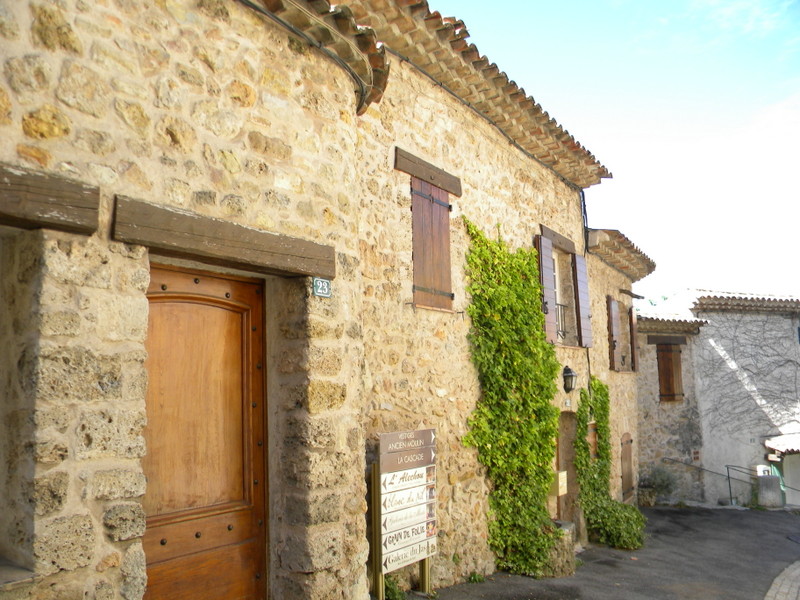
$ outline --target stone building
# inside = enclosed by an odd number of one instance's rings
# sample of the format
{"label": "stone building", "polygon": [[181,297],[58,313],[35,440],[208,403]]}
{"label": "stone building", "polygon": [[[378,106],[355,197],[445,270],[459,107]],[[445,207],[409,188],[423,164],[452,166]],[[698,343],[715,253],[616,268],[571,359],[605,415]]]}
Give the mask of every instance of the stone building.
{"label": "stone building", "polygon": [[792,504],[800,501],[793,488],[800,488],[796,434],[800,431],[800,407],[797,383],[800,372],[800,351],[798,343],[800,301],[794,299],[705,292],[697,292],[691,309],[692,317],[685,319],[640,319],[640,345],[648,351],[643,357],[640,375],[640,429],[646,441],[640,448],[641,465],[659,465],[673,473],[679,482],[670,499],[745,504],[752,501],[753,477],[764,473],[782,475],[787,486],[785,499]]}
{"label": "stone building", "polygon": [[589,273],[592,289],[592,314],[597,343],[592,349],[589,358],[592,373],[608,385],[611,402],[612,473],[611,486],[612,498],[632,503],[635,499],[636,476],[638,471],[639,449],[644,440],[640,439],[637,400],[637,379],[640,368],[640,352],[637,333],[638,324],[633,302],[637,296],[632,292],[632,284],[655,271],[656,264],[620,231],[612,230],[589,229],[588,233]]}
{"label": "stone building", "polygon": [[702,432],[700,423],[694,366],[694,342],[704,322],[689,315],[664,317],[650,316],[639,315],[638,324],[640,367],[638,378],[638,408],[639,430],[642,437],[638,449],[641,474],[652,474],[653,466],[668,471],[675,478],[675,488],[669,498],[659,498],[660,501],[678,500],[699,502],[704,500],[704,474],[702,470]]}
{"label": "stone building", "polygon": [[[606,168],[468,42],[464,23],[443,18],[421,0],[350,0],[334,8],[326,0],[38,0],[27,2],[0,0],[0,294],[0,482],[0,598],[114,598],[231,597],[358,599],[368,598],[367,471],[379,432],[436,428],[438,553],[433,559],[432,584],[440,587],[495,568],[487,542],[487,480],[474,452],[460,442],[480,392],[468,349],[464,263],[468,243],[462,215],[517,247],[548,246],[559,321],[551,322],[559,362],[576,370],[580,387],[595,373],[611,385],[615,436],[636,438],[631,368],[608,351],[607,295],[619,302],[621,347],[636,337],[623,327],[634,274],[602,249],[626,241],[613,232],[587,252],[583,190],[610,176]],[[555,400],[563,412],[563,438],[568,438],[578,393],[561,392]],[[552,516],[575,517],[573,504],[553,499]],[[640,252],[628,248],[621,254],[641,262]]]}

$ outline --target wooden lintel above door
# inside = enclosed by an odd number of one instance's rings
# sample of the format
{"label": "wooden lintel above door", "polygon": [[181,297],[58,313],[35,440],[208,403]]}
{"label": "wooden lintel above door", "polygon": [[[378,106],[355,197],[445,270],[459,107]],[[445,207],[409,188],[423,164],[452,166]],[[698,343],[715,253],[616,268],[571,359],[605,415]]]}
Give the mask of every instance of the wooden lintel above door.
{"label": "wooden lintel above door", "polygon": [[198,260],[206,263],[256,272],[293,276],[316,276],[331,279],[336,276],[334,247],[311,241],[256,229],[228,221],[118,195],[115,200],[115,216],[111,237],[118,241],[146,246],[155,254]]}

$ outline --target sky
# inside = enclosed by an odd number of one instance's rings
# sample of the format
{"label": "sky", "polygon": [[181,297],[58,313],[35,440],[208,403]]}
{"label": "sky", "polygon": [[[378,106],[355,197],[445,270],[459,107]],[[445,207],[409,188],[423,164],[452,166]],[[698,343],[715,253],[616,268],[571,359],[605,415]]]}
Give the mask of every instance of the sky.
{"label": "sky", "polygon": [[634,284],[634,291],[657,302],[689,288],[756,295],[800,296],[800,185],[800,0],[429,0],[430,9],[463,20],[475,45],[614,174],[586,191],[589,227],[619,230],[657,264],[656,272]]}

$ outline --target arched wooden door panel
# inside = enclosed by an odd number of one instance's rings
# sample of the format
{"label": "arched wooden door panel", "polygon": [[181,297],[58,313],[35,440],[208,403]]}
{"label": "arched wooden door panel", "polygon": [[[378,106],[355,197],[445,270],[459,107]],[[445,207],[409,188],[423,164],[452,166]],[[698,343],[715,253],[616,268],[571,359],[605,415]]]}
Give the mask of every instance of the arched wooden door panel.
{"label": "arched wooden door panel", "polygon": [[567,490],[565,494],[558,497],[558,519],[573,522],[575,518],[575,506],[577,502],[578,487],[577,478],[577,472],[575,466],[575,453],[574,446],[576,437],[577,421],[576,413],[570,412],[561,412],[559,416],[559,434],[557,440],[557,465],[558,471],[567,471]]}
{"label": "arched wooden door panel", "polygon": [[263,364],[263,288],[259,282],[163,267],[153,267],[148,292],[150,311],[146,348],[148,376],[146,441],[148,450],[143,462],[148,488],[143,502],[148,521],[144,541],[148,577],[147,600],[218,599],[254,599],[266,597],[266,541],[265,436]]}

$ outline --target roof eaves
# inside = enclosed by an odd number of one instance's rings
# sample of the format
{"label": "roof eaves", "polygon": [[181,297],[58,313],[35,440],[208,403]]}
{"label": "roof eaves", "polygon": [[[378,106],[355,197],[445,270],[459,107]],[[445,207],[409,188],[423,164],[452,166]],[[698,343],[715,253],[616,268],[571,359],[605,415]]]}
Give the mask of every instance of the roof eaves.
{"label": "roof eaves", "polygon": [[[611,177],[611,173],[592,154],[545,112],[539,104],[486,57],[480,54],[476,46],[465,42],[469,34],[463,21],[452,18],[444,18],[437,12],[431,12],[426,0],[345,0],[359,22],[369,26],[387,46],[414,64],[430,72],[434,72],[433,65],[442,66],[436,75],[442,84],[454,91],[463,101],[483,114],[520,147],[537,160],[550,168],[576,187],[585,188]],[[433,41],[439,49],[431,50],[428,41]]]}
{"label": "roof eaves", "polygon": [[285,27],[335,60],[348,71],[357,84],[359,115],[368,109],[369,105],[380,100],[386,88],[390,62],[374,30],[358,25],[349,6],[344,5],[332,6],[328,0],[260,0],[261,7],[253,0],[248,0],[243,3]]}
{"label": "roof eaves", "polygon": [[701,319],[687,319],[655,317],[643,315],[637,316],[637,329],[639,333],[660,333],[690,335],[695,335],[699,334],[700,328],[708,322]]}
{"label": "roof eaves", "polygon": [[698,297],[691,309],[693,313],[700,311],[724,311],[780,313],[789,314],[800,313],[800,299],[788,297],[781,297],[751,296],[739,294],[720,294],[718,295],[706,295]]}
{"label": "roof eaves", "polygon": [[617,230],[603,229],[590,229],[588,251],[627,276],[633,282],[640,280],[653,272],[656,267],[656,263],[645,254],[629,239]]}

